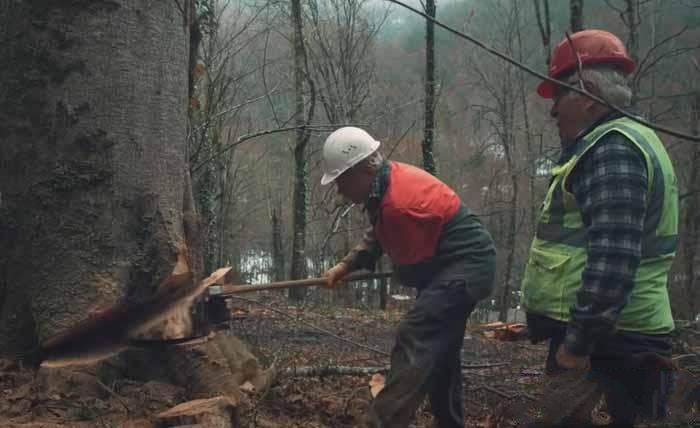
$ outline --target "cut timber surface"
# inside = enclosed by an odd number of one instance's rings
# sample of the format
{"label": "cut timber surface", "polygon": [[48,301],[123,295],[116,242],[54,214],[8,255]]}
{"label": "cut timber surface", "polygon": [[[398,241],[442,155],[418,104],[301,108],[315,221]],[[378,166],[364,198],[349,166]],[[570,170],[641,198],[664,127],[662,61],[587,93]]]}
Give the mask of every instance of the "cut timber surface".
{"label": "cut timber surface", "polygon": [[186,426],[202,426],[212,428],[232,428],[236,427],[236,420],[237,416],[235,403],[230,398],[222,396],[212,398],[189,401],[178,405],[156,416],[157,421],[155,425],[159,428],[168,428]]}

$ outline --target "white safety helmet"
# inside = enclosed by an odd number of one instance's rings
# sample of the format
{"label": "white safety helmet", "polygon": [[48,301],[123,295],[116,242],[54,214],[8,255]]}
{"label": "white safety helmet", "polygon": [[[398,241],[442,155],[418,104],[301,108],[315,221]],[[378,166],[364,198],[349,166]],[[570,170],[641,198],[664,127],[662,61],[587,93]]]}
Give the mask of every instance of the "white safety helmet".
{"label": "white safety helmet", "polygon": [[323,152],[323,164],[324,174],[321,180],[321,185],[326,185],[332,182],[345,171],[368,157],[378,149],[380,142],[375,140],[365,131],[359,128],[353,127],[343,127],[330,134],[324,143]]}

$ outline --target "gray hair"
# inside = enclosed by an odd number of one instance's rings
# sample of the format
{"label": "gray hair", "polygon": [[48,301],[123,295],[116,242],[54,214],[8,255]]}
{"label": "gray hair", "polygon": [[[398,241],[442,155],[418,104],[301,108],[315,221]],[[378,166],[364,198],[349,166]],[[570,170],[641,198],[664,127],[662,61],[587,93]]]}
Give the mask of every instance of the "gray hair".
{"label": "gray hair", "polygon": [[592,83],[597,88],[599,96],[612,104],[620,107],[624,107],[630,104],[632,97],[632,91],[625,76],[617,70],[605,65],[595,65],[583,68],[581,74],[584,80]]}

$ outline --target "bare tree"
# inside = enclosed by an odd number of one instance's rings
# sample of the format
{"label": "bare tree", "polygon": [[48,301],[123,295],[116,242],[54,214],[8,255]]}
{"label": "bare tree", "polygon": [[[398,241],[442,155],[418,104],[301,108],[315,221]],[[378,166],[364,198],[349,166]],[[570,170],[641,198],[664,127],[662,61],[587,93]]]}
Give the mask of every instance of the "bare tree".
{"label": "bare tree", "polygon": [[[611,8],[617,12],[626,28],[627,35],[625,43],[629,56],[639,65],[640,52],[639,35],[639,28],[641,24],[641,13],[640,8],[642,3],[646,3],[649,1],[635,0],[624,0],[624,6],[620,7],[615,5],[612,1],[606,0],[606,4]],[[640,79],[643,74],[638,67],[636,72],[631,81],[632,96],[631,105],[636,106],[638,102],[640,86]]]}
{"label": "bare tree", "polygon": [[[435,109],[437,101],[436,94],[436,78],[435,73],[436,69],[435,50],[435,26],[434,22],[430,20],[426,20],[426,49],[425,78],[424,85],[425,89],[424,110],[424,138],[422,144],[422,161],[424,169],[434,175],[437,175],[437,167],[434,156],[435,130]],[[435,0],[426,0],[424,6],[425,14],[434,19],[436,15],[436,4]]]}
{"label": "bare tree", "polygon": [[[297,127],[294,149],[295,172],[293,196],[293,237],[291,267],[291,279],[298,279],[307,277],[306,238],[308,203],[308,180],[307,147],[312,132],[307,127],[313,118],[315,103],[315,90],[313,81],[310,76],[303,33],[303,25],[302,6],[300,0],[291,0],[292,35],[294,58],[294,122]],[[296,300],[302,299],[304,295],[303,289],[292,289],[289,296]],[[304,90],[306,85],[310,92],[310,96],[308,114],[305,110]]]}
{"label": "bare tree", "polygon": [[[479,109],[482,120],[486,122],[493,142],[491,150],[497,158],[502,159],[502,168],[494,172],[492,184],[488,186],[488,196],[493,199],[500,213],[493,218],[499,225],[491,229],[505,254],[500,287],[498,291],[499,319],[506,321],[509,309],[513,302],[513,273],[517,250],[516,239],[521,224],[520,199],[520,185],[521,175],[516,134],[516,104],[512,102],[518,91],[515,67],[501,64],[488,70],[484,69],[487,65],[475,58],[471,64],[480,81],[481,86],[487,99]],[[511,55],[515,52],[520,22],[519,9],[508,2],[497,2],[492,5],[492,14],[504,19],[493,30],[498,38],[499,48]]]}
{"label": "bare tree", "polygon": [[309,5],[308,18],[309,27],[307,31],[309,38],[307,49],[312,71],[318,84],[317,94],[329,122],[333,124],[353,123],[370,94],[371,86],[375,71],[373,52],[376,37],[388,14],[388,9],[382,10],[376,18],[370,17],[366,0],[312,0]]}
{"label": "bare tree", "polygon": [[[250,176],[241,173],[240,166],[234,165],[236,150],[221,151],[221,147],[233,141],[241,126],[241,115],[252,103],[262,100],[262,96],[249,90],[251,78],[260,67],[257,62],[248,59],[254,54],[254,43],[265,31],[256,27],[260,15],[268,8],[265,4],[257,8],[248,8],[239,3],[233,3],[226,0],[200,3],[197,12],[196,27],[201,34],[198,38],[199,51],[195,58],[190,81],[190,126],[188,144],[190,170],[193,176],[194,192],[202,218],[205,241],[205,264],[209,270],[224,263],[226,228],[241,227],[245,224],[245,217],[235,216],[235,200],[234,187],[245,184],[235,180],[248,180]],[[191,53],[190,64],[194,60]]]}
{"label": "bare tree", "polygon": [[[308,48],[311,70],[318,85],[317,93],[327,119],[331,126],[343,124],[355,124],[362,116],[362,110],[371,92],[371,84],[375,77],[374,47],[377,35],[388,16],[388,8],[377,8],[372,16],[367,0],[315,0],[310,2],[308,10]],[[335,203],[332,211],[321,209],[317,216],[327,220],[322,222],[331,233],[324,238],[323,244],[318,246],[317,264],[324,265],[328,259],[338,255],[335,251],[331,251],[330,240],[337,237],[342,241],[339,250],[350,248],[357,234],[352,232],[353,222],[352,214],[344,203]],[[356,283],[333,290],[333,301],[346,305],[353,305]],[[329,195],[324,191],[324,199],[328,200]]]}

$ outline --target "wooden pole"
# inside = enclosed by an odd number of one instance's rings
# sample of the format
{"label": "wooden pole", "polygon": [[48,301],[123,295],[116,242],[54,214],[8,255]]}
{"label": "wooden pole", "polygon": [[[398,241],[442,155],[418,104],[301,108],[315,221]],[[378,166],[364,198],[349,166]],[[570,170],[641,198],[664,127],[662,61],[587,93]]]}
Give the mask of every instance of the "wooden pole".
{"label": "wooden pole", "polygon": [[[238,285],[231,284],[213,285],[209,287],[209,292],[210,296],[223,296],[257,291],[279,289],[298,288],[323,285],[327,280],[322,277],[318,278],[311,278],[300,280],[283,281],[264,284],[258,284],[252,285],[248,284]],[[379,273],[363,273],[351,274],[342,279],[343,282],[388,278],[393,274],[390,272],[383,272]]]}

